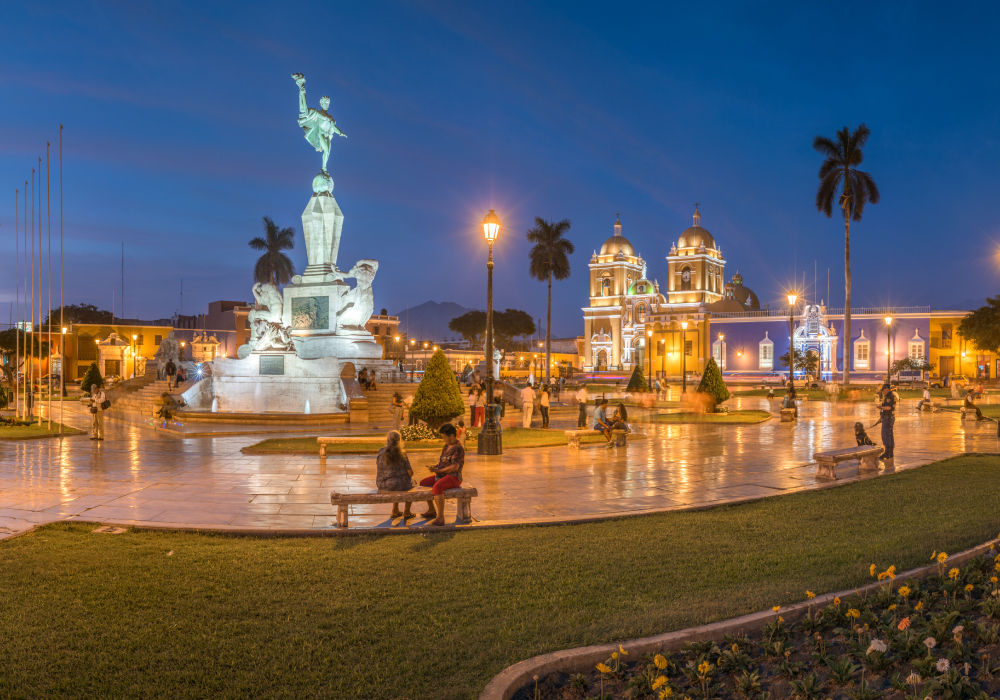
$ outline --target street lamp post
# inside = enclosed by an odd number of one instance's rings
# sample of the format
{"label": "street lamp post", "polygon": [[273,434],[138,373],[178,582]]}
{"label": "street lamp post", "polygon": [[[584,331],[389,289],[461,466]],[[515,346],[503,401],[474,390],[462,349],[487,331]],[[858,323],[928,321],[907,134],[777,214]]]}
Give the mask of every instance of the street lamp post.
{"label": "street lamp post", "polygon": [[794,305],[798,296],[794,294],[788,294],[787,297],[789,304],[789,336],[790,340],[789,359],[789,394],[795,399],[794,378],[794,363],[795,359],[794,352]]}
{"label": "street lamp post", "polygon": [[[411,361],[410,383],[413,384],[414,374],[415,357]],[[415,354],[415,345],[416,341],[410,338],[409,343],[411,349],[410,352],[411,355]]]}
{"label": "street lamp post", "polygon": [[660,338],[658,342],[663,345],[660,349],[661,361],[661,375],[665,377],[665,338]]}
{"label": "street lamp post", "polygon": [[498,429],[495,414],[495,404],[493,399],[494,383],[493,360],[493,300],[492,279],[494,266],[492,254],[493,246],[497,239],[500,228],[500,221],[494,210],[490,209],[482,223],[484,235],[489,248],[487,267],[488,274],[487,291],[487,318],[485,359],[487,366],[485,423],[478,436],[477,453],[487,455],[502,455],[502,435]]}
{"label": "street lamp post", "polygon": [[682,363],[682,397],[686,392],[686,330],[688,323],[687,321],[682,321],[680,325],[682,329],[682,345],[681,349]]}
{"label": "street lamp post", "polygon": [[61,393],[60,407],[59,433],[63,433],[63,409],[65,401],[65,373],[66,369],[65,362],[65,335],[68,329],[63,326],[61,334],[60,370],[60,395]]}
{"label": "street lamp post", "polygon": [[891,383],[891,373],[892,355],[890,354],[891,336],[891,332],[892,316],[886,316],[884,320],[886,325],[887,339],[886,355],[887,357],[887,375],[886,382]]}
{"label": "street lamp post", "polygon": [[133,359],[133,380],[136,375],[136,359],[137,335],[133,333],[132,337],[133,343],[132,351]]}
{"label": "street lamp post", "polygon": [[648,361],[647,384],[652,372],[652,362],[651,351],[653,330],[647,331],[646,354],[648,357]]}
{"label": "street lamp post", "polygon": [[724,339],[724,334],[719,332],[718,336],[718,340],[720,344],[720,348],[719,367],[720,372],[724,369],[725,359],[725,347],[723,343]]}

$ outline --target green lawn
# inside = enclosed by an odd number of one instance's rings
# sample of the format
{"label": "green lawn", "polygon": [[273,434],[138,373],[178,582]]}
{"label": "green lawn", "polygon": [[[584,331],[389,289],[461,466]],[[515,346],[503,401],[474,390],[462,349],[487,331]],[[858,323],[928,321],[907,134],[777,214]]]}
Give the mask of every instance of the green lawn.
{"label": "green lawn", "polygon": [[994,497],[1000,487],[1000,457],[968,456],[841,487],[696,512],[662,514],[583,525],[394,536],[262,539],[164,532],[97,535],[85,524],[55,524],[0,544],[0,636],[5,656],[0,668],[0,694],[8,697],[347,698],[473,700],[494,674],[510,664],[542,652],[649,635],[770,608],[802,599],[806,588],[819,594],[869,583],[868,565],[906,569],[927,563],[931,550],[955,552],[997,536],[1000,520]]}
{"label": "green lawn", "polygon": [[[45,420],[34,423],[28,426],[17,426],[11,427],[0,425],[0,439],[24,439],[36,437],[59,435],[59,422],[52,421],[50,430],[49,425]],[[86,432],[71,427],[63,425],[63,435],[76,435]]]}
{"label": "green lawn", "polygon": [[[991,418],[1000,419],[1000,404],[977,404],[981,411],[983,416]],[[962,406],[951,406],[947,407],[943,407],[942,410],[958,413],[962,408]]]}
{"label": "green lawn", "polygon": [[656,417],[657,422],[668,423],[707,423],[730,424],[754,424],[763,422],[769,419],[771,415],[768,411],[756,410],[744,410],[742,411],[732,411],[725,413],[706,413],[686,412],[661,414]]}
{"label": "green lawn", "polygon": [[[537,447],[567,445],[569,439],[561,429],[526,429],[513,427],[503,429],[503,444],[504,448],[523,447]],[[283,453],[320,453],[316,437],[283,438],[264,440],[245,449],[251,452]],[[327,444],[327,454],[376,454],[382,445],[381,443],[358,443]],[[406,442],[405,448],[407,452],[418,451],[441,451],[443,444],[443,440]],[[466,450],[475,450],[479,429],[471,429],[466,444]],[[586,436],[581,439],[581,444],[604,442],[604,438],[600,435]],[[383,437],[385,434],[372,434]]]}
{"label": "green lawn", "polygon": [[[807,396],[809,401],[826,401],[830,400],[830,396],[827,392],[820,390],[804,390],[800,388],[796,388],[796,394],[799,398],[804,395]],[[730,389],[732,395],[740,397],[767,397],[769,391],[765,389],[741,390],[736,390]],[[779,386],[774,386],[774,395],[775,399],[779,399],[783,398],[786,392],[786,388]]]}

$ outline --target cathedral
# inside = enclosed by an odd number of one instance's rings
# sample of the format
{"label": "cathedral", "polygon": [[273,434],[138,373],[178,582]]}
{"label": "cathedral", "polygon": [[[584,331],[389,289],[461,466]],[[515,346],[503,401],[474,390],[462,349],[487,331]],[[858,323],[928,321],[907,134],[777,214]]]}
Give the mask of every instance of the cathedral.
{"label": "cathedral", "polygon": [[683,372],[701,374],[709,358],[713,358],[726,376],[756,379],[788,372],[779,362],[793,341],[797,352],[814,352],[819,358],[819,379],[832,379],[843,370],[846,351],[853,381],[880,381],[894,360],[906,357],[935,364],[931,379],[962,373],[987,380],[1000,375],[1000,358],[966,345],[956,331],[967,311],[933,310],[929,307],[852,307],[851,342],[842,342],[844,309],[828,308],[823,300],[799,289],[791,321],[789,306],[777,309],[764,308],[738,272],[725,282],[725,259],[716,238],[701,225],[701,215],[696,205],[692,226],[681,232],[666,257],[667,269],[663,288],[655,276],[650,280],[646,261],[624,235],[618,218],[612,234],[590,258],[590,304],[583,308],[584,326],[582,364],[585,371],[629,371],[638,365],[650,376],[680,377]]}

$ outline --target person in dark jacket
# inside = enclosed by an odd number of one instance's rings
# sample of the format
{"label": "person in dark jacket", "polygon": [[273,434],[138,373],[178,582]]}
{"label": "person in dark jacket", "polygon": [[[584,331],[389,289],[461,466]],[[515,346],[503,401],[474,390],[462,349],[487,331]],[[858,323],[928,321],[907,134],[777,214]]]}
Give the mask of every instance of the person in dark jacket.
{"label": "person in dark jacket", "polygon": [[[386,445],[379,450],[376,457],[376,486],[378,490],[397,491],[407,491],[415,486],[412,476],[413,471],[406,454],[403,450],[401,444],[401,435],[395,429],[387,433]],[[406,520],[415,516],[411,511],[411,503],[407,502],[403,514],[399,511],[398,502],[392,504],[392,518],[402,517]]]}
{"label": "person in dark jacket", "polygon": [[890,460],[894,458],[894,426],[896,403],[896,397],[889,384],[887,383],[882,386],[881,392],[882,394],[882,400],[880,405],[881,421],[881,436],[885,451],[880,459],[886,460]]}

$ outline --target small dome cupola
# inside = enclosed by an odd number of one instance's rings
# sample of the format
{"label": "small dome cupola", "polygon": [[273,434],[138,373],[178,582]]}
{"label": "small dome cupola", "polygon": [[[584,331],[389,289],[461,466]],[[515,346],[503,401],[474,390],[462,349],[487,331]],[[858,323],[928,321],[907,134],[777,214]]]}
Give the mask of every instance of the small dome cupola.
{"label": "small dome cupola", "polygon": [[742,285],[743,281],[743,279],[739,272],[737,271],[735,275],[734,275],[732,279],[732,283],[735,285]]}
{"label": "small dome cupola", "polygon": [[620,222],[620,217],[616,215],[616,221],[614,227],[614,232],[613,236],[607,239],[601,248],[600,255],[611,255],[634,256],[635,252],[631,243],[622,234],[622,226]]}
{"label": "small dome cupola", "polygon": [[698,203],[696,203],[696,208],[695,212],[693,216],[693,227],[701,227],[701,218],[700,213],[698,209]]}
{"label": "small dome cupola", "polygon": [[622,227],[620,221],[620,214],[616,214],[616,221],[614,227],[614,236],[621,236],[621,229]]}

